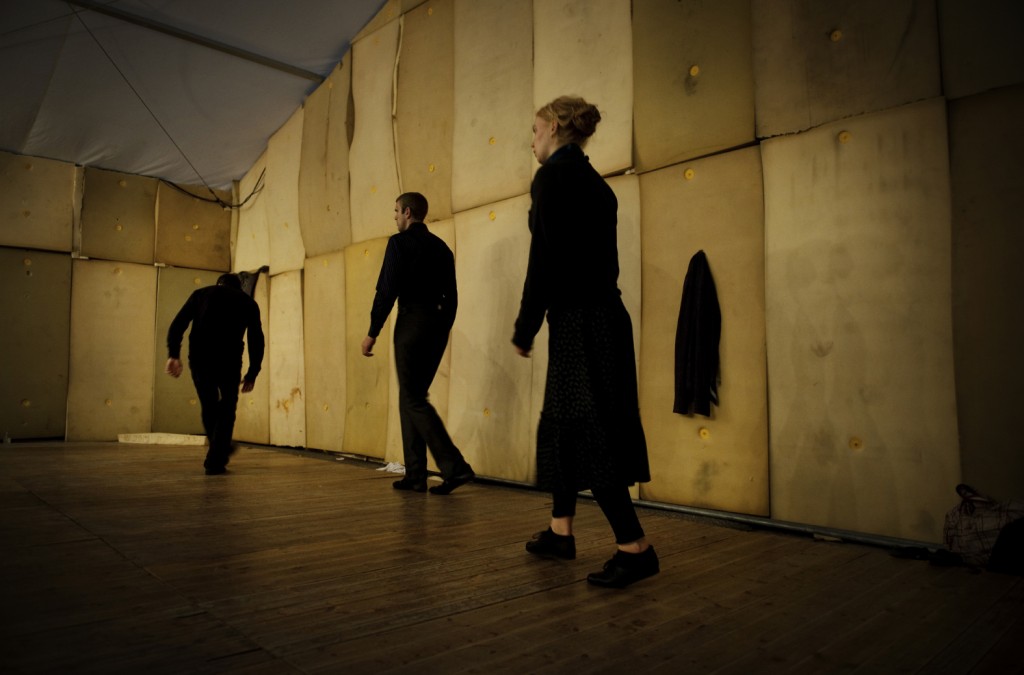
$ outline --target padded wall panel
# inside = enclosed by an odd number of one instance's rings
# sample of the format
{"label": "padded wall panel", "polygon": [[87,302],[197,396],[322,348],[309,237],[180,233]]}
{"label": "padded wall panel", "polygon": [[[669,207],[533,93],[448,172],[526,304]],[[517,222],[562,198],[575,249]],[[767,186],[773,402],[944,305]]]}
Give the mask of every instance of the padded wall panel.
{"label": "padded wall panel", "polygon": [[[257,283],[253,296],[259,306],[263,331],[267,342],[261,371],[257,378],[253,391],[248,393],[240,393],[234,433],[235,440],[266,445],[270,443],[269,418],[270,385],[269,344],[270,329],[269,296],[270,278],[262,274]],[[248,368],[250,362],[247,343],[243,353],[243,374]]]}
{"label": "padded wall panel", "polygon": [[220,272],[194,269],[165,267],[159,269],[156,305],[156,327],[154,347],[154,403],[152,431],[156,432],[204,435],[199,403],[192,380],[188,361],[190,324],[182,340],[181,353],[184,369],[179,378],[174,378],[164,373],[168,356],[167,335],[171,323],[188,298],[197,289],[215,284]]}
{"label": "padded wall panel", "polygon": [[275,132],[268,141],[266,171],[266,185],[265,204],[270,250],[270,272],[275,275],[285,272],[303,269],[305,255],[299,213],[298,196],[299,184],[298,180],[302,145],[303,109],[299,108],[280,129]]}
{"label": "padded wall panel", "polygon": [[394,94],[393,90],[400,22],[389,22],[378,30],[354,43],[352,50],[352,90],[354,101],[355,129],[349,154],[352,242],[359,242],[392,234],[395,200],[400,191],[396,162],[393,117]]}
{"label": "padded wall panel", "polygon": [[306,256],[312,258],[326,253],[340,251],[351,242],[348,154],[348,131],[351,123],[348,112],[351,78],[351,57],[348,53],[345,58],[306,100],[304,106],[301,164],[299,172],[299,209],[302,237]]}
{"label": "padded wall panel", "polygon": [[[643,323],[640,381],[641,412],[648,441],[653,481],[639,486],[643,499],[768,516],[769,498],[764,289],[764,219],[760,154],[756,147],[685,163],[640,176],[643,211]],[[716,287],[721,314],[719,407],[712,406],[711,417],[674,414],[675,374],[675,342],[684,281],[691,257],[701,250],[705,251]]]}
{"label": "padded wall panel", "polygon": [[384,237],[354,244],[345,249],[345,286],[346,340],[345,345],[347,394],[343,449],[347,452],[383,459],[387,442],[387,433],[389,398],[389,364],[391,360],[391,330],[393,318],[389,318],[377,339],[372,357],[363,357],[360,344],[367,335],[375,289],[388,239]]}
{"label": "padded wall panel", "polygon": [[971,2],[956,0],[938,0],[939,26],[941,41],[943,92],[947,99],[958,98],[1003,86],[1024,82],[1024,41],[1020,40],[1019,31],[1024,22],[1024,5],[1017,0],[987,0]]}
{"label": "padded wall panel", "polygon": [[953,298],[957,399],[963,480],[1002,501],[1024,495],[1024,453],[1020,453],[1019,405],[1024,399],[1024,328],[1017,311],[1024,286],[1024,272],[1019,261],[1024,245],[1022,177],[1024,173],[1024,142],[1016,129],[1024,114],[1024,85],[952,101],[949,112],[953,213]]}
{"label": "padded wall panel", "polygon": [[940,95],[941,91],[938,32],[935,3],[910,0],[846,0],[822,3],[799,0],[752,0],[754,29],[753,34],[757,136],[766,137],[800,131],[849,116],[876,111]]}
{"label": "padded wall panel", "polygon": [[532,0],[455,0],[454,39],[455,114],[453,143],[452,208],[457,212],[528,193],[535,163],[530,148],[534,116],[533,99],[533,47]]}
{"label": "padded wall panel", "polygon": [[806,133],[763,143],[766,217],[766,297],[771,443],[772,518],[929,542],[941,541],[943,518],[960,475],[952,345],[950,192],[945,100],[933,100],[831,124]]}
{"label": "padded wall panel", "polygon": [[137,264],[76,259],[73,264],[70,324],[71,339],[68,400],[67,441],[116,440],[119,433],[149,433],[152,423],[156,290],[157,268]]}
{"label": "padded wall panel", "polygon": [[67,252],[72,250],[76,192],[76,183],[79,171],[74,164],[0,152],[0,246],[23,247]]}
{"label": "padded wall panel", "polygon": [[680,3],[675,0],[633,0],[634,115],[635,161],[638,170],[646,171],[750,142],[754,139],[754,97],[751,57],[751,21],[749,0],[699,0]]}
{"label": "padded wall panel", "polygon": [[154,262],[157,185],[156,179],[86,167],[84,171],[84,190],[81,219],[81,253],[86,257],[147,264]]}
{"label": "padded wall panel", "polygon": [[215,201],[211,201],[215,197],[226,203],[230,203],[232,196],[230,192],[218,191],[212,196],[205,187],[185,186],[188,194],[165,183],[160,183],[157,191],[156,226],[156,261],[164,264],[190,268],[226,272],[231,269],[231,212]]}
{"label": "padded wall panel", "polygon": [[586,150],[595,168],[603,175],[632,167],[633,109],[633,55],[630,0],[539,0],[534,3],[534,66],[533,101],[535,110],[561,95],[578,95],[597,105],[602,115],[599,131],[587,143]]}
{"label": "padded wall panel", "polygon": [[295,270],[270,277],[270,315],[268,337],[268,370],[270,389],[270,441],[271,445],[302,447],[306,445],[306,396],[304,360],[303,327],[302,270]]}
{"label": "padded wall panel", "polygon": [[[384,457],[387,462],[404,463],[399,407],[397,375],[394,358],[389,359],[389,409],[387,431],[387,445]],[[437,372],[428,392],[430,402],[442,420],[447,421],[448,417],[450,381],[451,339],[439,365]],[[430,223],[428,227],[431,232],[441,238],[456,255],[454,220],[448,220]],[[437,468],[432,456],[428,451],[428,469],[433,470]],[[397,307],[392,312],[397,311]]]}
{"label": "padded wall panel", "polygon": [[303,327],[305,363],[310,366],[305,369],[306,401],[306,447],[341,452],[344,435],[346,402],[347,362],[345,295],[345,253],[340,251],[308,259],[305,266],[303,295],[304,309]]}
{"label": "padded wall panel", "polygon": [[402,14],[404,10],[403,5],[408,4],[414,4],[409,0],[385,0],[381,8],[373,18],[356,35],[352,41],[354,43],[370,35],[388,23],[398,19]]}
{"label": "padded wall panel", "polygon": [[428,220],[443,220],[451,217],[452,143],[452,129],[454,112],[453,19],[453,0],[441,0],[418,7],[404,16],[398,73],[396,137],[402,191],[415,191],[424,194],[430,203]]}
{"label": "padded wall panel", "polygon": [[6,248],[0,248],[0,316],[5,317],[5,328],[0,333],[0,351],[4,356],[3,376],[0,380],[0,433],[15,439],[64,437],[67,406],[70,303],[71,291],[71,258],[65,254]]}
{"label": "padded wall panel", "polygon": [[528,226],[529,195],[455,214],[456,266],[460,298],[459,314],[453,330],[448,428],[453,440],[479,475],[519,481],[534,481],[535,470],[533,430],[537,422],[531,418],[533,360],[520,357],[511,344],[513,324],[518,312],[527,263],[530,237]]}
{"label": "padded wall panel", "polygon": [[260,157],[238,184],[238,203],[242,204],[237,210],[237,229],[234,234],[232,262],[231,270],[235,272],[255,270],[270,263],[270,245],[266,209],[266,199],[262,189],[265,184],[266,154]]}

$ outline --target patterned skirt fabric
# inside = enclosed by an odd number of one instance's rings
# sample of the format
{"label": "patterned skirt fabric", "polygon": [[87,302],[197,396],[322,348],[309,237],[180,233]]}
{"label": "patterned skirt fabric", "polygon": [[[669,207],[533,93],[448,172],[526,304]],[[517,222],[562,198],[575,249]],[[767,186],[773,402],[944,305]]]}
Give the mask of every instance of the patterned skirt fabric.
{"label": "patterned skirt fabric", "polygon": [[631,320],[620,299],[607,305],[549,312],[549,359],[543,408],[538,430],[537,477],[539,486],[548,490],[581,490],[629,485],[650,480],[646,443],[639,412],[636,369]]}

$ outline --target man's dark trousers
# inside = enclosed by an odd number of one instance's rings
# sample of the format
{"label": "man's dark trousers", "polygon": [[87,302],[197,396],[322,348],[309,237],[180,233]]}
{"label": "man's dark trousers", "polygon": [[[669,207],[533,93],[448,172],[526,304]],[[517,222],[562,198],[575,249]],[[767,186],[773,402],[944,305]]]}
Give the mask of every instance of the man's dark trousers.
{"label": "man's dark trousers", "polygon": [[210,361],[189,358],[189,366],[200,403],[203,426],[209,441],[209,445],[204,467],[208,469],[220,469],[227,465],[231,450],[231,446],[241,379],[241,360],[235,361],[230,358],[223,360],[214,359]]}
{"label": "man's dark trousers", "polygon": [[470,470],[461,453],[452,441],[435,409],[428,400],[428,391],[444,353],[454,318],[454,312],[442,309],[436,305],[400,306],[394,330],[394,343],[397,377],[399,384],[399,407],[406,474],[406,481],[417,482],[425,480],[427,475],[426,452],[428,446],[444,479],[459,475]]}

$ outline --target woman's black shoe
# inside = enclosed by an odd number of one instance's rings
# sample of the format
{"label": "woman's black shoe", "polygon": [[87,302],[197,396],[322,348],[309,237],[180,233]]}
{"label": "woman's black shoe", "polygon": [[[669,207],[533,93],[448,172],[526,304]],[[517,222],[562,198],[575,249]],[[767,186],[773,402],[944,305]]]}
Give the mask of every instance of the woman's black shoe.
{"label": "woman's black shoe", "polygon": [[576,558],[575,536],[569,535],[558,535],[549,528],[545,531],[537,532],[531,541],[526,542],[526,550],[530,553],[544,557],[571,560]]}
{"label": "woman's black shoe", "polygon": [[588,575],[587,581],[594,585],[611,588],[623,588],[635,582],[654,575],[660,571],[659,562],[653,546],[649,546],[643,553],[629,553],[619,550],[610,560],[606,562],[602,571]]}

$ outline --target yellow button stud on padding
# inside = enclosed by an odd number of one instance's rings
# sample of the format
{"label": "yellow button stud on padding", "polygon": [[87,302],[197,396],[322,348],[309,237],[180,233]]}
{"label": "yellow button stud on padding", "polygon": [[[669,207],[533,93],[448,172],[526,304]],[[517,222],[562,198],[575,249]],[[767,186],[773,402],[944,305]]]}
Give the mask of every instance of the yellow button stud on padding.
{"label": "yellow button stud on padding", "polygon": [[862,449],[863,445],[863,441],[855,436],[850,438],[849,442],[849,446],[852,450],[857,451]]}
{"label": "yellow button stud on padding", "polygon": [[695,77],[699,74],[700,70],[699,66],[695,64],[695,65],[690,66],[689,73],[691,77]]}
{"label": "yellow button stud on padding", "polygon": [[706,427],[701,427],[698,432],[701,439],[706,440],[710,437],[710,432]]}
{"label": "yellow button stud on padding", "polygon": [[687,180],[692,180],[695,176],[695,171],[691,168],[687,168],[684,172],[684,178]]}
{"label": "yellow button stud on padding", "polygon": [[832,42],[837,43],[842,39],[843,35],[841,30],[835,29],[830,33],[829,38]]}

